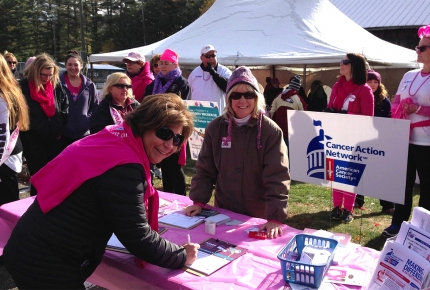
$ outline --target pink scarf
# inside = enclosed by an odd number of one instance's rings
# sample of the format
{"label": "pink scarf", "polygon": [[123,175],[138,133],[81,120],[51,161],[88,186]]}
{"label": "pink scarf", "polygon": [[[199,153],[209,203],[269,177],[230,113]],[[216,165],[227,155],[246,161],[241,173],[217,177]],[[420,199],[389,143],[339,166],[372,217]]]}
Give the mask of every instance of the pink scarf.
{"label": "pink scarf", "polygon": [[345,76],[341,76],[338,80],[337,82],[336,91],[333,91],[332,94],[334,96],[334,100],[333,101],[329,100],[333,103],[329,107],[337,110],[341,110],[345,101],[345,100],[355,89],[359,87],[359,85],[353,83],[352,79],[348,81],[347,82]]}
{"label": "pink scarf", "polygon": [[[69,146],[59,155],[36,173],[29,181],[38,189],[37,199],[43,212],[46,213],[58,205],[87,180],[97,176],[118,165],[132,163],[137,163],[142,165],[145,171],[145,177],[147,184],[146,190],[144,194],[144,200],[147,213],[148,223],[154,231],[158,231],[158,215],[159,201],[158,192],[152,187],[149,162],[143,146],[142,138],[133,136],[131,129],[125,122],[118,125],[108,126],[97,134],[89,136],[76,142]],[[109,159],[105,156],[113,156]]]}
{"label": "pink scarf", "polygon": [[37,102],[38,102],[44,112],[48,118],[50,118],[54,116],[56,112],[56,110],[54,98],[54,89],[52,84],[49,80],[44,86],[43,84],[44,90],[37,90],[37,88],[34,82],[33,81],[29,81],[30,98]]}

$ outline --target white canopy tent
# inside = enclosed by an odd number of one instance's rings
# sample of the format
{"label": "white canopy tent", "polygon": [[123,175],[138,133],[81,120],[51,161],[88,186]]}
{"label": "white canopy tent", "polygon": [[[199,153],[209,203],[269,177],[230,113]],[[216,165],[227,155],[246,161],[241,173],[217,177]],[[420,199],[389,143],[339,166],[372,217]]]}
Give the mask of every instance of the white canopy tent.
{"label": "white canopy tent", "polygon": [[188,26],[171,36],[158,42],[142,47],[101,54],[92,54],[89,58],[90,62],[120,62],[129,52],[134,51],[144,55],[148,59],[155,53],[162,53],[164,49],[169,48],[179,53],[181,66],[197,66],[200,62],[200,49],[206,44],[212,44],[217,50],[218,61],[224,65],[233,66],[237,65],[258,66],[276,65],[281,66],[307,68],[316,68],[338,66],[340,59],[348,52],[356,52],[364,54],[371,65],[416,68],[416,53],[412,50],[391,44],[376,37],[359,26],[341,12],[328,0],[217,0],[209,10],[199,18]]}

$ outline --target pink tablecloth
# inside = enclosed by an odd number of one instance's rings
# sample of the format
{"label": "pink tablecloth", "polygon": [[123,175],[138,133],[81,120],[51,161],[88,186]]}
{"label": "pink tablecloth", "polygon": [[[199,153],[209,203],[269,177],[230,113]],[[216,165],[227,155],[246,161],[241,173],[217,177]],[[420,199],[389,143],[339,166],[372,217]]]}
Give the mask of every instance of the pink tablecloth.
{"label": "pink tablecloth", "polygon": [[[222,213],[245,223],[239,226],[233,226],[221,225],[216,227],[216,237],[248,249],[248,253],[208,277],[201,277],[193,275],[182,270],[171,270],[152,265],[148,265],[144,268],[135,267],[133,256],[114,252],[106,251],[102,263],[87,281],[109,289],[245,289],[282,289],[285,284],[283,280],[277,253],[288,243],[293,236],[301,231],[287,226],[283,226],[284,233],[282,237],[271,240],[257,240],[248,237],[244,230],[250,227],[264,224],[264,220],[234,213],[221,209],[217,209]],[[371,278],[374,264],[379,257],[379,251],[351,244],[340,259],[340,265],[348,267],[367,271],[367,281]],[[14,225],[35,198],[29,198],[0,206],[0,255]],[[190,234],[192,242],[200,242],[212,236],[204,232],[204,223],[191,230],[183,230],[168,226],[168,231],[164,233],[162,237],[179,244],[187,242],[187,234]],[[180,207],[190,204],[190,200],[186,197],[160,192],[160,197],[165,200],[172,201],[177,200]],[[337,284],[336,289],[360,289],[360,287],[349,287]]]}

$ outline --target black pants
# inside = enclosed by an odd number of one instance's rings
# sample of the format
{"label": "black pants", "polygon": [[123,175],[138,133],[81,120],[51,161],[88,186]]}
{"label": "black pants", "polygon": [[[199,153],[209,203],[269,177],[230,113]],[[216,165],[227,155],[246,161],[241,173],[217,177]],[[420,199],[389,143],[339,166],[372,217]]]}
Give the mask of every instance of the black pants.
{"label": "black pants", "polygon": [[6,165],[2,164],[0,167],[0,205],[14,201],[19,200],[18,178],[16,172],[11,169]]}
{"label": "black pants", "polygon": [[[32,176],[50,161],[56,157],[60,152],[60,142],[57,138],[39,137],[39,138],[31,136],[31,137],[23,136],[21,139],[23,144],[23,148],[27,164],[28,169],[31,176]],[[36,189],[32,185],[30,193],[33,196],[37,194]]]}
{"label": "black pants", "polygon": [[185,175],[181,167],[178,163],[179,153],[175,153],[170,156],[166,158],[158,165],[162,171],[162,175],[163,191],[177,194],[186,196],[186,184]]}
{"label": "black pants", "polygon": [[409,220],[412,209],[413,199],[413,190],[416,178],[416,173],[417,171],[420,181],[420,193],[419,206],[424,208],[430,211],[430,146],[424,146],[409,144],[408,155],[406,180],[405,197],[404,205],[400,204],[395,204],[395,211],[392,220],[393,225],[401,226],[402,222]]}

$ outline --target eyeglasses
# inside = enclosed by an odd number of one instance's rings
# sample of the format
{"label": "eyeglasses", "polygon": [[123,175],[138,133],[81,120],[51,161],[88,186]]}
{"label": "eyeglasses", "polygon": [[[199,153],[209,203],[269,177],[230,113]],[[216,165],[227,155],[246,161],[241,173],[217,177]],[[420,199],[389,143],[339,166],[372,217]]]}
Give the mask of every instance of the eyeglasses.
{"label": "eyeglasses", "polygon": [[17,62],[15,61],[8,61],[6,62],[10,65],[17,64]]}
{"label": "eyeglasses", "polygon": [[350,60],[346,59],[342,59],[340,62],[341,64],[346,65],[350,64]]}
{"label": "eyeglasses", "polygon": [[204,57],[209,59],[210,58],[215,58],[216,56],[216,54],[205,54]]}
{"label": "eyeglasses", "polygon": [[40,76],[46,78],[50,79],[54,76],[52,74],[48,74],[40,73]]}
{"label": "eyeglasses", "polygon": [[423,52],[428,48],[430,48],[430,46],[427,46],[423,45],[421,46],[416,46],[415,49],[417,52],[419,52],[417,51]]}
{"label": "eyeglasses", "polygon": [[112,85],[112,86],[122,89],[126,88],[127,89],[133,88],[132,87],[132,85],[126,84],[116,84]]}
{"label": "eyeglasses", "polygon": [[155,68],[158,68],[159,64],[157,63],[153,64],[154,69]]}
{"label": "eyeglasses", "polygon": [[245,99],[254,99],[256,96],[256,94],[252,92],[233,92],[230,94],[230,98],[233,100],[240,100],[243,95]]}
{"label": "eyeglasses", "polygon": [[163,61],[165,62],[161,61],[159,63],[160,67],[162,65],[166,65],[166,66],[174,63],[171,62],[165,61]]}
{"label": "eyeglasses", "polygon": [[164,141],[168,141],[173,138],[173,144],[174,146],[178,146],[183,142],[184,138],[184,136],[180,134],[176,134],[176,136],[174,133],[170,128],[166,127],[162,127],[158,129],[155,132],[155,136]]}

